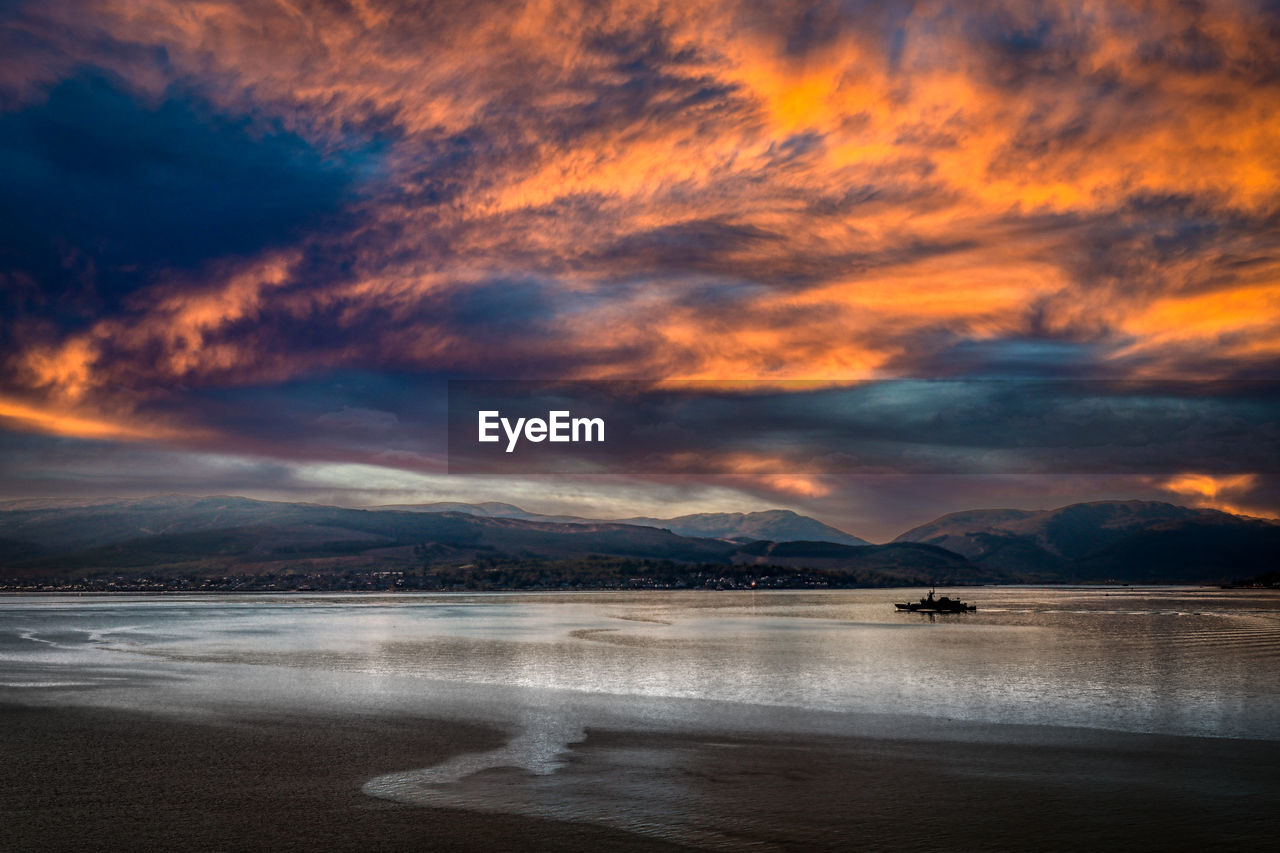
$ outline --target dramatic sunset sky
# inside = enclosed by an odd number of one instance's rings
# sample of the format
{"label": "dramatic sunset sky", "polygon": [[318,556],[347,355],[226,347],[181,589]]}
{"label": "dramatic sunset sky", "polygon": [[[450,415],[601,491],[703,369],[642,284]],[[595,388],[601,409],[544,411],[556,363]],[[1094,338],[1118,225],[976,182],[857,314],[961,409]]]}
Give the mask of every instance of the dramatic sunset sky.
{"label": "dramatic sunset sky", "polygon": [[533,509],[609,516],[791,507],[873,539],[951,510],[996,505],[1045,507],[1098,498],[1152,498],[1273,515],[1280,506],[1275,470],[1187,467],[1164,471],[922,476],[790,473],[753,459],[726,459],[723,473],[476,477],[445,474],[445,381],[455,378],[813,380],[812,389],[864,379],[999,377],[1213,380],[1280,379],[1280,6],[1273,1],[1147,2],[495,2],[99,0],[3,3],[0,24],[0,497],[223,493],[357,505],[435,500],[506,500]]}

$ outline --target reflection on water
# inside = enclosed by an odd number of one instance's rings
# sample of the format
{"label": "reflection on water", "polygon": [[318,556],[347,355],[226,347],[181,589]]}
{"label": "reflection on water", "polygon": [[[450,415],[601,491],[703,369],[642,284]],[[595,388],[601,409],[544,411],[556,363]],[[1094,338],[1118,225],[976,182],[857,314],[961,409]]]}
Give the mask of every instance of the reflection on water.
{"label": "reflection on water", "polygon": [[[0,599],[0,657],[8,686],[48,681],[107,683],[136,678],[135,699],[163,705],[166,691],[155,685],[181,679],[188,694],[204,683],[243,679],[243,699],[288,703],[290,686],[318,680],[289,672],[303,669],[342,683],[340,694],[376,705],[383,693],[398,695],[407,682],[636,697],[697,699],[832,712],[854,712],[1221,736],[1280,739],[1274,703],[1280,692],[1280,604],[1274,596],[1244,592],[1177,590],[1055,590],[987,588],[963,592],[982,606],[978,613],[938,617],[895,613],[889,603],[902,592],[541,594],[381,596],[11,597]],[[271,680],[242,674],[246,666],[274,671]],[[220,684],[215,698],[234,700]],[[129,699],[117,694],[93,701]]]}
{"label": "reflection on water", "polygon": [[[489,721],[512,732],[504,748],[370,781],[367,792],[394,799],[599,820],[639,831],[669,795],[671,786],[636,799],[659,762],[683,759],[617,748],[612,753],[610,816],[601,817],[599,780],[565,764],[582,757],[568,748],[595,730],[643,732],[720,731],[911,736],[945,720],[963,725],[1005,723],[1280,741],[1280,597],[1253,592],[1176,589],[1063,590],[986,588],[960,591],[980,606],[977,613],[938,617],[894,612],[892,604],[919,592],[537,594],[86,597],[0,597],[0,698],[216,713],[290,708],[401,712]],[[596,796],[593,807],[565,792],[571,783]]]}

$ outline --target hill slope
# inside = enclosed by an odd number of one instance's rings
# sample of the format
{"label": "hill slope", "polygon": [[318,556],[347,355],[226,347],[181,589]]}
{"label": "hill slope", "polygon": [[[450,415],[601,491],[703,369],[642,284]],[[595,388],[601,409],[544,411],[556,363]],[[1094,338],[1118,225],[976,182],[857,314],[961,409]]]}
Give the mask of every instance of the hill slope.
{"label": "hill slope", "polygon": [[258,501],[234,497],[193,498],[174,496],[70,506],[0,508],[0,564],[25,573],[128,565],[134,567],[206,562],[215,556],[228,563],[286,559],[292,556],[332,557],[383,549],[442,544],[456,551],[460,559],[477,551],[517,556],[566,557],[597,553],[690,561],[727,560],[734,549],[729,543],[681,536],[654,528],[609,523],[559,524],[484,517],[461,513],[423,513],[368,510]]}
{"label": "hill slope", "polygon": [[471,511],[358,509],[222,497],[164,496],[144,499],[10,502],[0,505],[0,580],[11,585],[112,575],[153,578],[306,575],[315,585],[329,583],[337,572],[373,576],[413,574],[421,580],[439,569],[503,570],[519,565],[521,583],[536,584],[542,564],[558,561],[555,577],[572,579],[578,570],[598,579],[602,557],[620,577],[652,576],[653,563],[663,563],[661,577],[677,581],[695,567],[710,578],[712,565],[732,569],[735,577],[776,576],[779,566],[792,573],[817,573],[801,585],[885,585],[891,583],[1074,582],[1221,583],[1274,571],[1280,551],[1280,523],[1208,510],[1137,501],[1078,504],[1047,511],[985,510],[956,513],[909,531],[888,545],[848,544],[818,538],[765,536],[743,543],[741,534],[834,529],[789,512],[711,514],[671,519],[631,519],[665,525],[509,517],[520,508],[502,504],[464,505]]}
{"label": "hill slope", "polygon": [[[598,577],[597,559],[607,556],[622,575],[633,571],[632,562],[733,567],[763,565],[756,552],[740,560],[741,543],[716,538],[688,536],[651,526],[595,521],[538,521],[472,512],[373,510],[261,501],[235,497],[163,496],[143,499],[17,502],[0,505],[0,579],[14,585],[111,577],[117,580],[146,577],[161,585],[178,579],[239,577],[308,578],[307,584],[333,589],[333,578],[414,573],[420,580],[438,571],[480,566],[496,570],[515,565],[523,566],[525,582],[537,581],[538,565],[555,562],[557,578],[564,578],[569,564]],[[820,561],[827,578],[844,583],[857,579],[884,585],[894,577],[932,578],[933,562],[904,551],[888,573],[884,559],[873,565],[866,553]],[[814,564],[782,549],[768,565],[790,566],[798,571]],[[687,570],[664,564],[664,577],[678,577]],[[862,551],[833,543],[809,543],[822,547]],[[509,506],[497,505],[481,509],[507,513]]]}
{"label": "hill slope", "polygon": [[809,517],[787,510],[771,510],[743,513],[705,513],[666,518],[640,516],[609,520],[570,516],[554,516],[528,512],[514,505],[496,502],[472,504],[448,502],[411,505],[389,505],[378,509],[421,512],[460,512],[487,517],[502,517],[545,522],[583,524],[616,523],[660,528],[684,536],[746,541],[762,540],[783,541],[823,541],[849,545],[869,545],[867,541]]}
{"label": "hill slope", "polygon": [[967,511],[948,515],[900,535],[895,541],[933,544],[962,555],[985,569],[1054,582],[1079,582],[1113,580],[1128,582],[1225,582],[1274,568],[1280,548],[1280,525],[1270,520],[1244,517],[1210,509],[1187,508],[1161,502],[1109,501],[1070,505],[1052,510],[1034,511],[1003,509]]}
{"label": "hill slope", "polygon": [[848,546],[834,543],[805,541],[777,542],[761,541],[744,545],[734,556],[734,562],[747,565],[780,565],[872,577],[890,578],[905,586],[926,583],[955,585],[1014,581],[1018,578],[996,571],[976,566],[963,556],[934,545],[915,543],[893,543],[882,545]]}

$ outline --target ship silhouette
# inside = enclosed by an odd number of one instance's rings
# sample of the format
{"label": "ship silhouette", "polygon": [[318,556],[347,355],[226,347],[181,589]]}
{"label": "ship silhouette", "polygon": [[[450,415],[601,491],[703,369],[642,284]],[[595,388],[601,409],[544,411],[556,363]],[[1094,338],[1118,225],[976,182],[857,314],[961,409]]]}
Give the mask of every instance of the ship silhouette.
{"label": "ship silhouette", "polygon": [[952,599],[947,596],[935,597],[935,590],[931,589],[926,597],[922,597],[918,602],[894,603],[898,611],[934,613],[956,613],[976,611],[976,605],[967,604],[959,599]]}

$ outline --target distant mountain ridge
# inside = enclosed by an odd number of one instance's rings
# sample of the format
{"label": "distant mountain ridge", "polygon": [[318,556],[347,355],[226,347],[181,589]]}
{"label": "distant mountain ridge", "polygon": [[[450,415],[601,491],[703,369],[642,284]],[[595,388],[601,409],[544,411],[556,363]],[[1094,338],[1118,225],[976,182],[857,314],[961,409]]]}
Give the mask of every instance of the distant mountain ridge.
{"label": "distant mountain ridge", "polygon": [[451,502],[411,505],[387,505],[376,509],[419,512],[461,512],[488,517],[503,517],[534,521],[581,524],[613,523],[644,526],[670,530],[678,535],[739,541],[769,540],[774,541],[822,541],[855,546],[871,545],[868,541],[806,516],[787,510],[771,510],[741,513],[700,513],[664,519],[640,516],[608,520],[583,517],[532,513],[510,504],[495,502],[472,504]]}
{"label": "distant mountain ridge", "polygon": [[[611,558],[618,573],[632,572],[629,561],[726,567],[768,576],[771,567],[804,570],[840,584],[1040,582],[1223,583],[1274,572],[1280,552],[1280,522],[1157,502],[1107,501],[1040,510],[991,509],[954,513],[908,531],[886,545],[874,545],[791,511],[701,514],[670,519],[638,518],[610,521],[533,514],[509,504],[455,504],[357,509],[226,496],[199,497],[172,495],[133,499],[8,501],[0,504],[0,578],[20,587],[23,579],[72,578],[108,573],[164,577],[200,575],[323,577],[332,572],[363,572],[370,576],[431,573],[435,568],[518,567],[523,579],[535,578],[542,562],[567,561],[599,575],[595,560]],[[667,567],[663,577],[675,577],[685,570]],[[560,567],[560,578],[578,569]],[[838,534],[851,541],[831,541]]]}
{"label": "distant mountain ridge", "polygon": [[632,557],[698,561],[728,560],[735,547],[728,543],[682,536],[653,528],[616,524],[557,524],[456,513],[413,513],[259,501],[237,497],[170,496],[39,508],[0,508],[0,565],[33,572],[63,568],[142,567],[191,563],[244,564],[362,556],[367,564],[396,563],[414,547],[429,544],[448,548],[462,559],[477,552],[552,558],[573,557],[596,552]]}
{"label": "distant mountain ridge", "polygon": [[965,585],[980,583],[1016,582],[1019,578],[994,569],[980,568],[961,555],[936,546],[918,543],[891,543],[883,545],[851,546],[827,542],[803,541],[774,542],[758,541],[743,545],[733,557],[735,563],[746,565],[782,565],[820,570],[854,570],[872,576],[895,578],[905,586],[926,578],[930,584]]}
{"label": "distant mountain ridge", "polygon": [[[510,505],[482,507],[480,512],[348,508],[252,500],[235,496],[196,497],[172,495],[138,499],[12,502],[0,505],[0,578],[12,588],[54,579],[64,583],[86,578],[146,578],[163,588],[181,588],[193,578],[219,578],[220,588],[262,588],[247,580],[239,587],[233,578],[284,577],[289,585],[322,583],[326,578],[358,576],[359,586],[322,588],[369,588],[368,579],[394,576],[426,585],[433,577],[513,569],[535,586],[540,565],[548,565],[563,578],[565,561],[596,578],[598,559],[613,558],[619,572],[632,573],[631,560],[671,578],[692,572],[709,581],[695,566],[716,566],[740,579],[755,569],[776,585],[781,577],[770,566],[791,566],[783,583],[806,584],[798,572],[808,565],[805,548],[777,554],[777,561],[759,560],[760,549],[747,553],[741,543],[718,538],[685,536],[666,528],[592,520],[550,521],[481,514],[488,511],[512,512]],[[821,584],[887,585],[929,581],[937,553],[919,561],[910,547],[808,543],[799,545],[824,549]],[[796,523],[800,517],[784,512],[726,516],[731,524],[743,521]],[[965,558],[947,554],[947,566],[964,574]],[[700,517],[693,522],[714,530],[723,519]],[[886,560],[885,549],[899,556]]]}
{"label": "distant mountain ridge", "polygon": [[988,569],[1023,575],[1031,579],[1082,581],[1109,580],[1175,582],[1229,581],[1275,567],[1280,548],[1280,525],[1272,520],[1239,516],[1213,509],[1180,507],[1167,502],[1135,501],[1091,502],[1038,511],[1007,509],[976,510],[953,513],[899,535],[894,541],[933,544],[961,555]]}

